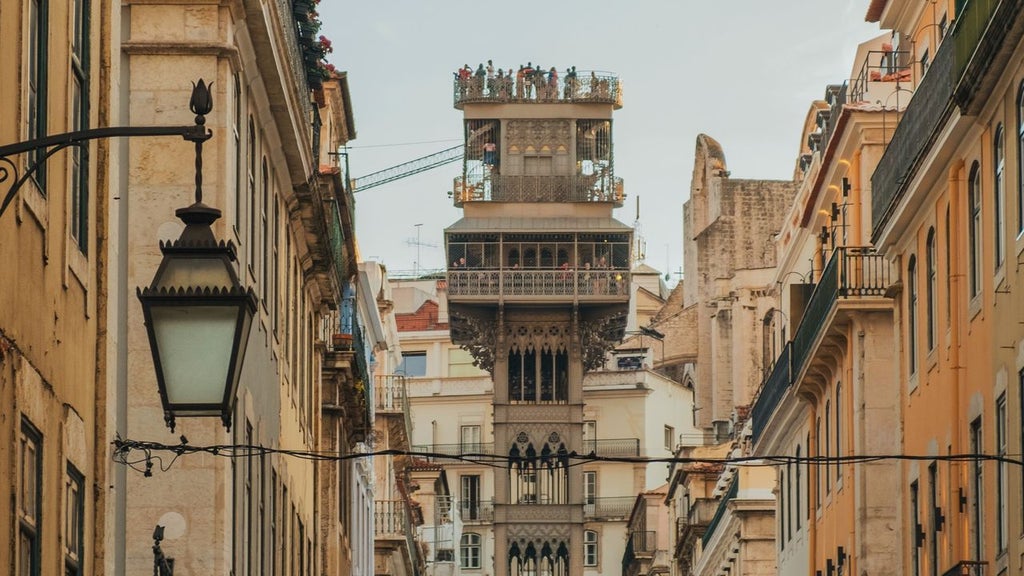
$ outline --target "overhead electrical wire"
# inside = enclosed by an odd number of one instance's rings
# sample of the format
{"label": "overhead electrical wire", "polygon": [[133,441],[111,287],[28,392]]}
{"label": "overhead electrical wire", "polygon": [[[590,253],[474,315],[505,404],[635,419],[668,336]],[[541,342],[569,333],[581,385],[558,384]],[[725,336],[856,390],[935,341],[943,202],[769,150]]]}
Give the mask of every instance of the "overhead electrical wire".
{"label": "overhead electrical wire", "polygon": [[[279,455],[320,462],[337,462],[377,456],[401,456],[422,458],[431,461],[454,461],[500,468],[505,468],[526,462],[558,462],[559,455],[529,457],[478,453],[447,454],[428,451],[390,449],[348,453],[272,448],[257,445],[231,444],[204,446],[191,445],[183,435],[180,444],[173,444],[117,438],[112,442],[114,449],[112,459],[150,477],[155,464],[163,471],[168,471],[178,458],[185,455],[204,454],[234,459],[272,455]],[[711,457],[631,457],[599,456],[594,453],[582,454],[572,452],[561,456],[569,461],[569,466],[577,466],[593,462],[648,464],[709,464],[743,466],[777,466],[798,464],[817,465],[859,464],[892,461],[996,462],[1024,467],[1024,462],[1019,455],[995,455],[979,453],[937,455],[885,454],[872,455],[810,456],[777,455],[715,458]]]}

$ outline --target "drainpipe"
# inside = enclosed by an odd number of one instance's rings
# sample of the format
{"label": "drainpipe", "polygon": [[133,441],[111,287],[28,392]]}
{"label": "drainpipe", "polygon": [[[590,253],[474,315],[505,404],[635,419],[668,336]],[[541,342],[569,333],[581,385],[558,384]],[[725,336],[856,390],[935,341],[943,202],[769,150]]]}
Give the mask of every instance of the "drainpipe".
{"label": "drainpipe", "polygon": [[[961,295],[964,275],[959,248],[950,250],[949,257],[950,294],[946,295],[950,308],[950,364],[954,377],[951,389],[949,422],[954,423],[950,440],[950,450],[955,454],[962,453],[959,421],[960,417],[961,390],[964,383],[964,371],[960,361],[961,330],[965,323],[956,321],[961,315]],[[966,524],[962,520],[962,514],[958,497],[959,491],[966,483],[963,476],[966,472],[966,464],[961,465],[955,477],[953,473],[955,464],[950,463],[947,476],[949,484],[948,496],[954,505],[948,505],[949,517],[956,510],[958,523],[954,526],[950,519],[946,521],[950,529],[946,550],[953,555],[954,559],[960,557],[963,544],[969,537]],[[949,247],[960,247],[960,214],[959,207],[963,193],[961,186],[964,163],[962,158],[950,168],[948,176],[950,226],[949,237]],[[959,537],[952,537],[956,529],[960,532]]]}

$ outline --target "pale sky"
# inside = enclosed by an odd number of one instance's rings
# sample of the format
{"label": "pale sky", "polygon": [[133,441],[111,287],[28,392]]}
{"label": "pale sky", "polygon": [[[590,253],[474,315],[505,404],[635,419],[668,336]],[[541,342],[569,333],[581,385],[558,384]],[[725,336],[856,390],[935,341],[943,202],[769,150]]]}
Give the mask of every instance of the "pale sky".
{"label": "pale sky", "polygon": [[[348,73],[357,137],[350,143],[349,164],[355,178],[460,144],[462,113],[452,107],[452,73],[456,68],[493,60],[495,68],[517,68],[528,61],[548,67],[616,72],[624,86],[624,107],[613,115],[615,174],[625,180],[626,201],[615,218],[632,225],[637,197],[641,200],[640,224],[647,246],[647,264],[663,271],[678,271],[682,264],[682,206],[688,195],[696,136],[702,132],[721,142],[733,178],[791,179],[803,121],[812,100],[823,98],[826,86],[849,78],[856,45],[883,32],[876,25],[863,22],[869,0],[717,0],[709,3],[690,0],[521,0],[506,3],[475,0],[385,0],[354,2],[321,0],[323,31],[335,44],[329,61]],[[456,163],[356,194],[357,237],[363,259],[381,261],[393,272],[420,270],[444,267],[443,230],[462,215],[447,195],[462,166]]]}

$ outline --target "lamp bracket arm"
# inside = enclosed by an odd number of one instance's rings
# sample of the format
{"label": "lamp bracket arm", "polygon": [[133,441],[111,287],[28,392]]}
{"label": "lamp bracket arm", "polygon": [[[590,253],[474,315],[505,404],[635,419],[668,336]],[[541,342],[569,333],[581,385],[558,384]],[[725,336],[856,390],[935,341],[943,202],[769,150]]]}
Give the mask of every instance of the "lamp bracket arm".
{"label": "lamp bracket arm", "polygon": [[[23,184],[51,156],[57,152],[70,146],[80,146],[90,140],[125,137],[179,136],[186,140],[200,144],[212,137],[212,132],[200,123],[191,125],[179,126],[126,126],[95,128],[47,136],[7,145],[0,147],[0,183],[5,182],[13,174],[15,179],[0,205],[0,218]],[[19,176],[17,166],[9,157],[36,150],[47,150],[44,155],[29,165],[24,174]]]}

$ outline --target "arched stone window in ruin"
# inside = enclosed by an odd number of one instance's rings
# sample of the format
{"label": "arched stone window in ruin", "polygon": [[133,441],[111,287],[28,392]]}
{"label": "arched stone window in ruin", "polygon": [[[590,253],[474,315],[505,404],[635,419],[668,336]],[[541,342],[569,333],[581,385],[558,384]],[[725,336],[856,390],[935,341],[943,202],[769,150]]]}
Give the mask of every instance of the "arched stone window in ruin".
{"label": "arched stone window in ruin", "polygon": [[538,453],[533,442],[525,432],[519,432],[509,452],[510,502],[520,504],[566,504],[569,500],[568,479],[569,453],[563,440],[557,432],[551,432]]}

